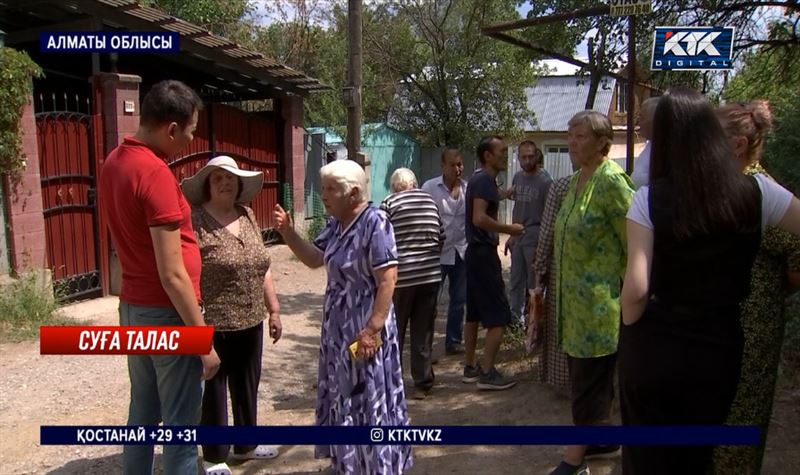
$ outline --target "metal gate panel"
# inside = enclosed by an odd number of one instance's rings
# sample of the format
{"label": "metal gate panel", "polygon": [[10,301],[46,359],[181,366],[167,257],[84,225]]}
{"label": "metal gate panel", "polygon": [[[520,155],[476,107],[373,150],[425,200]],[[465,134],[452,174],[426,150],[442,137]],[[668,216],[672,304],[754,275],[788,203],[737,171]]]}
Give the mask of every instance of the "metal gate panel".
{"label": "metal gate panel", "polygon": [[95,190],[96,185],[95,158],[96,151],[95,128],[100,122],[91,115],[73,112],[41,112],[36,114],[37,136],[39,150],[41,182],[48,261],[58,290],[68,299],[88,298],[102,294],[100,268]]}
{"label": "metal gate panel", "polygon": [[[277,123],[275,119],[221,104],[214,104],[200,112],[194,141],[189,145],[180,158],[173,159],[169,165],[178,181],[193,175],[213,156],[228,155],[235,159],[242,169],[260,171],[264,172],[264,184],[261,191],[250,204],[261,228],[266,229],[274,226],[272,214],[275,204],[280,202],[279,164],[277,149]],[[213,131],[207,126],[212,123]],[[214,151],[209,147],[213,142]],[[209,122],[208,114],[212,114]]]}

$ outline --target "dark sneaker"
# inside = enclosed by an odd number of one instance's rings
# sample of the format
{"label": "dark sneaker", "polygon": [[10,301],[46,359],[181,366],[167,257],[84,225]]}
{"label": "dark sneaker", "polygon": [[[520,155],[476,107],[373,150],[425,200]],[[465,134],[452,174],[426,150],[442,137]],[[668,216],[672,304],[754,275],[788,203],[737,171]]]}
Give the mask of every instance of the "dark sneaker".
{"label": "dark sneaker", "polygon": [[588,460],[593,459],[609,458],[614,457],[619,455],[620,451],[620,445],[591,445],[588,446],[584,455],[584,458]]}
{"label": "dark sneaker", "polygon": [[474,365],[476,366],[465,365],[463,372],[462,383],[474,383],[481,379],[482,370],[479,364]]}
{"label": "dark sneaker", "polygon": [[506,377],[495,368],[492,369],[481,375],[477,385],[478,389],[495,390],[503,390],[508,389],[516,385],[517,381],[512,378]]}
{"label": "dark sneaker", "polygon": [[465,351],[463,346],[459,344],[457,344],[450,346],[446,346],[445,354],[449,355],[456,355],[463,354]]}
{"label": "dark sneaker", "polygon": [[572,465],[564,461],[563,461],[548,475],[590,475],[589,467],[584,463],[578,466]]}
{"label": "dark sneaker", "polygon": [[430,392],[430,389],[422,388],[424,387],[415,386],[412,391],[412,398],[416,400],[423,400],[427,398]]}

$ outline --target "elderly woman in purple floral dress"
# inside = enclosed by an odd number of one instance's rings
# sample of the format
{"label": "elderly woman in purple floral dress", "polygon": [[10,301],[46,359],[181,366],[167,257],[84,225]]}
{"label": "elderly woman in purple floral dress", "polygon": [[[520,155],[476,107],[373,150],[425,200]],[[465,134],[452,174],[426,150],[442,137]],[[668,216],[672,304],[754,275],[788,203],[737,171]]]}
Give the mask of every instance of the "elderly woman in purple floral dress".
{"label": "elderly woman in purple floral dress", "polygon": [[[337,160],[320,169],[322,184],[322,201],[331,220],[312,244],[306,241],[294,231],[290,218],[280,206],[275,206],[276,227],[294,254],[311,269],[325,265],[328,275],[321,334],[316,421],[321,426],[400,426],[409,424],[401,371],[396,322],[392,302],[398,263],[393,229],[386,216],[366,201],[366,175],[359,165],[349,160]],[[378,474],[399,474],[412,467],[411,448],[407,445],[334,445],[316,447],[317,458],[330,457],[332,467],[337,473]],[[353,341],[359,342],[357,359],[351,358],[348,348]]]}

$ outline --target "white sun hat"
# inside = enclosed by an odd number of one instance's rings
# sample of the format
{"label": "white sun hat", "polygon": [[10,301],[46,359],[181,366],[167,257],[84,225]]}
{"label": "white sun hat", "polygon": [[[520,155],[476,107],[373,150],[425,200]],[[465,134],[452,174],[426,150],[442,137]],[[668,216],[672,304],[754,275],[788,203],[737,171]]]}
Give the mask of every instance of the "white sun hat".
{"label": "white sun hat", "polygon": [[189,202],[194,205],[200,205],[204,202],[203,193],[204,186],[209,174],[216,169],[220,169],[230,173],[240,178],[242,184],[242,188],[236,203],[248,203],[261,191],[263,184],[263,172],[257,171],[240,170],[235,160],[229,156],[222,155],[209,160],[204,167],[191,177],[182,180],[181,185],[184,194]]}

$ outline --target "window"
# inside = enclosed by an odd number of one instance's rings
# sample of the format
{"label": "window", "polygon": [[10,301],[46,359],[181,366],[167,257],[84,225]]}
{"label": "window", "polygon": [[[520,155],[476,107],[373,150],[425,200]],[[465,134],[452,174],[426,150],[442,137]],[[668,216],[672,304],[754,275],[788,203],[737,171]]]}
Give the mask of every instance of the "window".
{"label": "window", "polygon": [[554,180],[558,179],[562,177],[571,175],[573,172],[573,167],[569,157],[568,149],[566,145],[551,145],[545,147],[545,155],[544,164],[545,168]]}
{"label": "window", "polygon": [[627,112],[627,89],[626,85],[618,82],[616,86],[616,112],[623,113]]}

